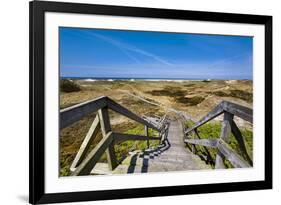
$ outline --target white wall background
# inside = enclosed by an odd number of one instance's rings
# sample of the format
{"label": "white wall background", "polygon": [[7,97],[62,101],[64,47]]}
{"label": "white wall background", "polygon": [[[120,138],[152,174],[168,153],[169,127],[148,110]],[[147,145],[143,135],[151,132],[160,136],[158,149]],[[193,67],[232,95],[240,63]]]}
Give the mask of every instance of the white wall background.
{"label": "white wall background", "polygon": [[[1,2],[0,23],[1,23],[0,40],[0,100],[0,157],[1,161],[0,170],[0,204],[27,204],[28,198],[28,97],[28,71],[28,48],[29,44],[28,23],[28,0],[18,0],[10,1],[6,0]],[[136,199],[119,200],[79,203],[80,204],[101,204],[105,205],[114,204],[118,205],[143,204],[195,204],[225,204],[232,205],[236,204],[271,203],[276,204],[281,198],[279,193],[281,188],[280,175],[280,162],[281,150],[279,146],[281,141],[280,130],[277,130],[281,123],[277,116],[281,114],[280,107],[276,107],[281,104],[281,97],[278,89],[281,85],[279,78],[281,73],[280,69],[281,65],[280,57],[281,49],[280,39],[281,33],[281,6],[277,0],[256,1],[244,0],[171,0],[156,0],[152,1],[138,0],[81,0],[80,2],[115,5],[119,5],[162,8],[194,10],[242,13],[273,15],[273,52],[274,82],[273,80],[274,94],[274,182],[274,190],[228,193],[210,194]]]}

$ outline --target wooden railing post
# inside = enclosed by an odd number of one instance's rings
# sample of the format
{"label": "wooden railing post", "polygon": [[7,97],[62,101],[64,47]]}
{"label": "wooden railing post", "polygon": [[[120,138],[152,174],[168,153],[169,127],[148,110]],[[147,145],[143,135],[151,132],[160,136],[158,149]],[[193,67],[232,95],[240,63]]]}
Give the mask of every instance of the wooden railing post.
{"label": "wooden railing post", "polygon": [[[99,119],[100,121],[101,129],[103,137],[106,137],[108,133],[112,131],[109,118],[108,108],[106,107],[99,109],[98,112]],[[114,142],[113,142],[111,143],[110,143],[107,150],[106,151],[107,156],[107,160],[109,167],[110,170],[114,170],[117,166],[117,161],[114,148]]]}
{"label": "wooden railing post", "polygon": [[[147,136],[147,138],[149,138],[149,133],[148,128],[145,124],[145,136]],[[147,139],[147,147],[149,148],[150,147],[149,140],[150,139]]]}
{"label": "wooden railing post", "polygon": [[244,157],[251,166],[253,165],[253,162],[250,156],[249,155],[249,150],[248,152],[247,148],[245,144],[245,141],[240,130],[234,121],[232,119],[230,126],[231,124],[231,130],[234,136],[238,143],[239,147],[239,148],[241,151]]}
{"label": "wooden railing post", "polygon": [[[232,121],[234,116],[233,114],[226,112],[224,112],[224,119],[222,123],[220,138],[226,142],[229,140],[230,133],[231,133],[230,121]],[[225,168],[224,162],[223,162],[225,157],[224,156],[221,152],[221,151],[218,150],[216,157],[215,168],[217,169],[221,169]]]}
{"label": "wooden railing post", "polygon": [[163,128],[159,133],[159,137],[161,138],[160,140],[161,144],[164,140],[164,136],[163,138],[164,135],[163,132]]}
{"label": "wooden railing post", "polygon": [[[211,155],[208,149],[204,146],[203,147],[207,155],[207,160],[208,162],[213,163],[213,160]],[[194,131],[198,139],[202,139],[201,138],[197,129],[198,128],[194,129]],[[197,151],[195,146],[195,148],[196,153]]]}
{"label": "wooden railing post", "polygon": [[[195,127],[194,132],[193,138],[194,140],[196,135],[198,139],[200,139],[199,136],[199,134],[197,128],[196,129]],[[191,148],[192,149],[192,153],[196,154],[197,152],[196,146],[194,143]]]}

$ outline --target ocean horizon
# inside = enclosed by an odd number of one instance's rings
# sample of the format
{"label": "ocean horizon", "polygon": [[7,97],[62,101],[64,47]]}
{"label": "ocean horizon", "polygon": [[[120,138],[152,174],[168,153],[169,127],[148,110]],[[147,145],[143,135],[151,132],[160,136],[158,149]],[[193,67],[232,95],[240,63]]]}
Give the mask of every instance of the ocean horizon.
{"label": "ocean horizon", "polygon": [[195,81],[199,81],[208,80],[206,81],[215,80],[251,80],[253,79],[247,78],[225,78],[220,77],[218,78],[202,78],[198,77],[184,78],[139,78],[113,77],[78,77],[68,76],[64,76],[59,78],[64,79],[82,80],[87,81],[189,81],[193,80]]}

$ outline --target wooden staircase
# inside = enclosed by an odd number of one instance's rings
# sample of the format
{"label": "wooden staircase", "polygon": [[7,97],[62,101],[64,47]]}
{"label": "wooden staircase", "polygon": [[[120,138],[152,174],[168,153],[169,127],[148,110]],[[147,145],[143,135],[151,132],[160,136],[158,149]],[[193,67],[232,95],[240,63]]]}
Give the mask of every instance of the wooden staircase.
{"label": "wooden staircase", "polygon": [[207,165],[197,156],[191,153],[185,146],[183,142],[183,130],[181,122],[177,120],[174,121],[170,122],[167,138],[161,145],[153,149],[148,149],[143,152],[138,152],[133,153],[122,162],[113,172],[114,174],[133,173],[160,172],[173,171],[195,170],[202,169],[211,169],[211,167]]}
{"label": "wooden staircase", "polygon": [[[87,135],[84,140],[71,166],[72,175],[107,174],[117,174],[138,173],[176,171],[181,171],[207,169],[213,169],[196,154],[196,146],[201,146],[210,147],[218,149],[218,153],[216,157],[216,168],[224,168],[223,163],[224,158],[228,159],[234,167],[244,168],[245,167],[252,167],[252,162],[248,155],[241,132],[233,120],[234,115],[239,117],[247,121],[252,122],[252,110],[248,108],[235,104],[227,102],[223,102],[216,107],[204,117],[196,123],[193,127],[186,129],[185,125],[186,117],[179,113],[176,118],[172,120],[168,119],[167,114],[157,120],[150,117],[140,117],[107,97],[103,97],[82,103],[60,111],[60,122],[61,128],[66,127],[79,120],[84,116],[93,112],[98,112]],[[111,130],[108,108],[135,121],[144,125],[146,135],[134,135],[114,132]],[[128,156],[120,163],[116,162],[116,157],[114,151],[114,144],[129,140],[143,140],[147,141],[148,149],[143,151],[137,150],[130,152]],[[196,129],[221,114],[224,114],[220,139],[201,139]],[[246,157],[246,160],[237,154],[227,143],[231,131],[233,133],[242,151]],[[90,152],[89,148],[99,129],[102,131],[103,138]],[[148,128],[154,129],[159,133],[159,137],[153,137],[148,135]],[[97,163],[104,152],[107,152],[107,159],[108,163]],[[158,140],[161,144],[156,147],[149,147],[149,140]],[[196,134],[197,138],[190,138],[192,131]],[[189,144],[194,148],[190,150],[185,147]]]}
{"label": "wooden staircase", "polygon": [[185,147],[183,140],[182,123],[176,119],[175,121],[171,121],[167,131],[167,135],[166,139],[162,143],[162,144],[156,147],[152,147],[143,151],[137,150],[133,152],[129,153],[129,156],[123,160],[121,164],[116,167],[113,171],[110,171],[106,163],[98,163],[91,173],[94,174],[114,174],[139,173],[156,172],[179,171],[189,170],[208,169],[212,168],[204,162],[196,155],[195,155],[187,149]]}

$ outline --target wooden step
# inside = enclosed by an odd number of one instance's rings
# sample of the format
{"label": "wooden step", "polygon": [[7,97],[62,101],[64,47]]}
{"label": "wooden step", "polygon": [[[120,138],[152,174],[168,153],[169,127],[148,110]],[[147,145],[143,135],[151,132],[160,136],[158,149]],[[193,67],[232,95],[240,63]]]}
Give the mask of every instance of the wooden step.
{"label": "wooden step", "polygon": [[112,174],[112,172],[109,168],[109,165],[106,163],[97,163],[93,169],[92,168],[91,174],[94,175],[108,175]]}
{"label": "wooden step", "polygon": [[212,168],[208,165],[197,156],[190,152],[185,146],[183,142],[183,137],[182,126],[180,122],[174,121],[172,123],[171,121],[168,137],[169,142],[164,140],[164,143],[156,147],[152,147],[143,151],[137,150],[132,151],[129,156],[124,159],[120,165],[118,165],[116,169],[112,171],[110,171],[106,163],[98,163],[94,168],[91,173],[94,174],[118,174],[137,173],[158,172],[179,171],[183,171],[203,169],[210,169]]}

